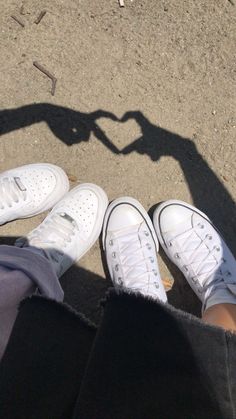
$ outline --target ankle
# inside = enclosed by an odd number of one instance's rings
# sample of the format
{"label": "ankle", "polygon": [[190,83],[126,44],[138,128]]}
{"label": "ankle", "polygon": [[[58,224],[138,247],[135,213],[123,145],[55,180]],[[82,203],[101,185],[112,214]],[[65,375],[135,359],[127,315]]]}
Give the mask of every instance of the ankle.
{"label": "ankle", "polygon": [[236,301],[235,304],[225,303],[216,304],[211,306],[204,311],[202,318],[202,320],[206,323],[213,325],[222,327],[226,330],[233,331],[231,332],[236,332]]}
{"label": "ankle", "polygon": [[219,305],[228,304],[236,305],[236,284],[225,284],[224,286],[213,289],[205,304],[203,304],[203,310],[204,312],[214,306]]}

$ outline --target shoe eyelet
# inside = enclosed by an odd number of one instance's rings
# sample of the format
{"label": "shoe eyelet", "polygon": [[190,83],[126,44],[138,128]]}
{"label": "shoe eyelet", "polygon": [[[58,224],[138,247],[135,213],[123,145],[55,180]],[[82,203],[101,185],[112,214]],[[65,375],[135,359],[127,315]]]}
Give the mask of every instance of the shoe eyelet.
{"label": "shoe eyelet", "polygon": [[152,248],[152,246],[148,243],[147,242],[146,246],[148,249],[149,250],[153,249]]}
{"label": "shoe eyelet", "polygon": [[227,273],[227,276],[232,276],[232,273],[229,271],[227,271],[226,275]]}
{"label": "shoe eyelet", "polygon": [[170,247],[172,247],[172,242],[169,242],[168,245]]}
{"label": "shoe eyelet", "polygon": [[149,232],[147,231],[144,232],[145,236],[149,237],[147,236],[149,236]]}
{"label": "shoe eyelet", "polygon": [[115,271],[118,272],[119,270],[119,265],[117,265],[119,264],[115,265]]}
{"label": "shoe eyelet", "polygon": [[226,263],[226,259],[224,258],[222,258],[221,261],[222,263]]}
{"label": "shoe eyelet", "polygon": [[116,252],[113,252],[112,255],[113,258],[116,258]]}
{"label": "shoe eyelet", "polygon": [[196,284],[198,282],[197,278],[193,277],[191,279],[193,282],[194,283]]}
{"label": "shoe eyelet", "polygon": [[188,272],[188,267],[186,265],[182,268],[187,272]]}
{"label": "shoe eyelet", "polygon": [[214,248],[218,253],[220,251],[220,247],[218,246],[214,246]]}
{"label": "shoe eyelet", "polygon": [[155,258],[151,257],[149,258],[151,263],[154,263],[154,259]]}
{"label": "shoe eyelet", "polygon": [[154,282],[155,287],[158,289],[159,289],[159,283],[158,282]]}
{"label": "shoe eyelet", "polygon": [[177,259],[180,259],[180,255],[177,253],[173,256]]}
{"label": "shoe eyelet", "polygon": [[207,239],[212,240],[212,236],[208,234],[207,233],[206,238],[209,238]]}
{"label": "shoe eyelet", "polygon": [[204,224],[200,223],[197,224],[200,229],[204,229]]}
{"label": "shoe eyelet", "polygon": [[113,240],[110,240],[109,243],[110,246],[113,246]]}

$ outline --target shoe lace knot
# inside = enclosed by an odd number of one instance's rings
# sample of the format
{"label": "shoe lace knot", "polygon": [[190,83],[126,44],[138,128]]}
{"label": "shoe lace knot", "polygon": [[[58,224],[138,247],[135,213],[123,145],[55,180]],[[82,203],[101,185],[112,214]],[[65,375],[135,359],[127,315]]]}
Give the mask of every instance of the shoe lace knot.
{"label": "shoe lace knot", "polygon": [[[135,290],[137,287],[138,291],[142,288],[147,289],[152,286],[159,288],[159,282],[154,280],[158,275],[155,251],[155,246],[153,245],[151,239],[149,242],[150,232],[141,228],[139,230],[130,228],[125,234],[113,233],[113,238],[108,242],[111,252],[111,256],[113,260],[113,267],[117,280],[118,286],[124,286],[124,277],[125,279],[125,287]],[[119,248],[118,252],[114,249]]]}
{"label": "shoe lace knot", "polygon": [[75,231],[78,227],[74,219],[65,213],[54,213],[36,229],[33,232],[29,237],[29,245],[38,248],[42,248],[47,258],[52,260],[57,263],[60,263],[60,258],[64,255],[63,248],[65,249],[68,244],[72,242],[72,236],[75,235]]}
{"label": "shoe lace knot", "polygon": [[[232,273],[228,267],[227,262],[226,255],[224,255],[223,245],[221,240],[215,241],[210,233],[202,234],[198,234],[198,229],[204,230],[205,226],[204,222],[200,222],[196,226],[189,229],[184,232],[177,235],[170,240],[167,244],[170,247],[176,245],[177,251],[174,256],[182,267],[185,274],[189,277],[196,287],[199,294],[204,294],[204,299],[206,300],[215,288],[224,288],[228,285],[235,285],[235,280],[232,276]],[[214,244],[212,246],[212,240]]]}

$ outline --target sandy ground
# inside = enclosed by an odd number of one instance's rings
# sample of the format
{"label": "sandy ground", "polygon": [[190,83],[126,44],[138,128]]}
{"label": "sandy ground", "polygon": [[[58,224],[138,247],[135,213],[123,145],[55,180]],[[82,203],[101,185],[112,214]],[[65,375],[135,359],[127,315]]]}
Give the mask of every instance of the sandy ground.
{"label": "sandy ground", "polygon": [[[180,199],[194,204],[209,214],[223,232],[231,246],[235,251],[236,214],[234,205],[236,172],[235,168],[236,98],[236,4],[228,0],[183,0],[176,2],[160,0],[125,0],[125,8],[120,8],[116,0],[52,0],[47,2],[43,0],[6,0],[0,4],[0,47],[1,55],[0,104],[0,156],[1,170],[33,162],[43,161],[61,165],[70,176],[72,186],[79,182],[95,182],[105,189],[110,199],[123,195],[135,196],[148,209],[158,202],[172,198]],[[73,268],[63,279],[67,300],[96,320],[99,312],[96,307],[97,301],[109,284],[104,275],[99,242],[80,262],[80,268]],[[175,304],[193,312],[195,302],[189,289],[181,279],[176,280],[170,296]],[[24,235],[44,218],[44,214],[33,219],[14,222],[1,228],[1,237]],[[51,81],[33,66],[33,61],[38,61],[58,78],[55,96],[51,95]],[[173,267],[167,268],[160,256],[162,277],[172,281]],[[34,21],[43,8],[48,11],[37,26]],[[25,23],[24,29],[11,18],[12,13]]]}

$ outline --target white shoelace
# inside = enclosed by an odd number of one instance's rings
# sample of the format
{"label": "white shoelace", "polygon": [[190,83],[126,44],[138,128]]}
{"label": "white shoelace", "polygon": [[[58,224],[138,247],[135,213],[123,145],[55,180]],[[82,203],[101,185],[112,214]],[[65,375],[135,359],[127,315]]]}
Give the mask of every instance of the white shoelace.
{"label": "white shoelace", "polygon": [[41,249],[47,258],[60,265],[60,260],[64,255],[63,247],[64,249],[67,243],[70,243],[72,240],[72,236],[75,235],[75,229],[79,229],[76,223],[70,216],[65,213],[55,213],[50,216],[47,220],[36,229],[32,233],[26,243],[26,239],[18,239],[15,244],[20,247],[29,246]]}
{"label": "white shoelace", "polygon": [[[155,257],[146,255],[145,252],[146,249],[150,250],[154,248],[148,242],[148,236],[151,234],[147,231],[132,232],[131,231],[122,236],[114,234],[113,239],[110,240],[109,244],[112,245],[113,241],[118,241],[120,257],[120,264],[122,265],[123,275],[125,279],[126,286],[133,288],[143,288],[148,289],[151,285],[159,288],[158,281],[155,281],[153,277],[158,276],[157,269],[151,268],[151,264],[155,264]],[[118,274],[118,285],[123,285],[123,280],[119,273],[119,262],[113,267]],[[115,264],[116,251],[112,252],[112,257]],[[144,240],[146,244],[143,244]]]}
{"label": "white shoelace", "polygon": [[[183,270],[187,275],[190,270],[194,271],[195,275],[190,278],[197,287],[200,294],[206,293],[205,297],[207,298],[208,290],[212,292],[213,288],[224,288],[227,283],[233,283],[231,272],[225,267],[226,259],[217,257],[217,253],[221,251],[222,249],[220,244],[216,245],[211,249],[207,246],[207,242],[213,238],[210,234],[207,234],[203,240],[196,232],[196,226],[174,237],[167,243],[170,248],[176,240],[179,248],[184,249],[174,254],[174,256],[181,261],[182,257],[189,262],[182,265]],[[201,224],[199,228],[203,228]],[[213,286],[211,290],[209,286]]]}
{"label": "white shoelace", "polygon": [[12,178],[7,178],[7,177],[0,180],[0,209],[2,209],[2,211],[6,207],[11,208],[13,203],[18,203],[22,200],[26,201],[27,195],[27,190],[18,177]]}

